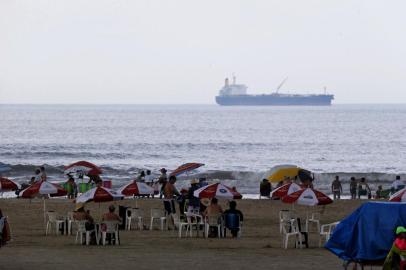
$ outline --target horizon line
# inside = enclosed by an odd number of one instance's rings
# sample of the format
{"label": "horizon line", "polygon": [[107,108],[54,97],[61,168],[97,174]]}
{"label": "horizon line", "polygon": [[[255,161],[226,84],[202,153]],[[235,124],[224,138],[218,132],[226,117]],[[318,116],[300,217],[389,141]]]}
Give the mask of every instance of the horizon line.
{"label": "horizon line", "polygon": [[[212,105],[224,107],[290,107],[290,105],[282,106],[283,105],[273,105],[243,106],[245,105],[237,106],[222,106],[215,103],[1,103],[0,101],[0,105],[97,105],[147,105],[151,106],[162,105],[176,105],[180,106],[193,105]],[[406,102],[390,102],[374,103],[376,102],[367,103],[347,102],[349,103],[342,102],[344,103],[334,103],[330,106],[339,105],[406,105]],[[304,107],[320,107],[318,106],[313,106],[309,105],[307,106],[295,105],[291,105],[293,107],[297,106]],[[320,106],[322,107],[329,107],[327,106]]]}

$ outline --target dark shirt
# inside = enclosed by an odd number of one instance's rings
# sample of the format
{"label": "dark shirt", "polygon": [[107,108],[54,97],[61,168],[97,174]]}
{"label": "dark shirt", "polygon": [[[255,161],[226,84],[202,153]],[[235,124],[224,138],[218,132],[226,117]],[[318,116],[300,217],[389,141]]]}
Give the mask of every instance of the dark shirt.
{"label": "dark shirt", "polygon": [[242,212],[236,209],[230,209],[226,210],[223,214],[225,215],[230,214],[236,214],[240,216],[240,221],[243,221],[243,216]]}
{"label": "dark shirt", "polygon": [[191,186],[188,191],[188,201],[189,199],[188,205],[191,206],[195,207],[199,207],[200,203],[200,199],[194,196],[194,191],[198,189],[200,187],[197,185],[193,185],[195,186]]}
{"label": "dark shirt", "polygon": [[260,195],[263,196],[270,196],[271,191],[272,187],[271,189],[271,184],[268,182],[261,182],[260,187]]}

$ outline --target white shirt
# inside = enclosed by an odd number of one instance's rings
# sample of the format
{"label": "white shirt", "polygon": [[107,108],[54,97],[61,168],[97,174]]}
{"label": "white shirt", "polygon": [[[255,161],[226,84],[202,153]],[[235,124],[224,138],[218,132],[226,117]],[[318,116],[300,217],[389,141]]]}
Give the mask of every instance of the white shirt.
{"label": "white shirt", "polygon": [[145,178],[145,182],[148,183],[152,183],[154,179],[155,178],[151,175],[146,175]]}
{"label": "white shirt", "polygon": [[391,187],[395,188],[393,189],[398,189],[399,186],[404,185],[402,181],[400,180],[396,180],[392,183]]}

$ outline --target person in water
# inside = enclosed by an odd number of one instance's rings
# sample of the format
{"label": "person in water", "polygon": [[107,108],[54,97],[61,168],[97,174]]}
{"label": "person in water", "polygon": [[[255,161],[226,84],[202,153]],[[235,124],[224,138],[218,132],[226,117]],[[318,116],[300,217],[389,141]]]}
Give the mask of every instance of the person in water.
{"label": "person in water", "polygon": [[335,180],[332,182],[331,189],[332,192],[334,197],[334,200],[339,199],[341,199],[340,198],[342,191],[342,187],[341,183],[339,179],[339,175],[335,176]]}

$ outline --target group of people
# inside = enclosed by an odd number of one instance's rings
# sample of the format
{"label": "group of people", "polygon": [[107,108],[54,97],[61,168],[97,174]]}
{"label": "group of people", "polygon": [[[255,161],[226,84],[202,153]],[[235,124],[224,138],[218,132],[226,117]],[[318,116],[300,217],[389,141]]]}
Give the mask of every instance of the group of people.
{"label": "group of people", "polygon": [[[90,213],[90,211],[85,209],[85,204],[81,203],[80,203],[76,205],[76,208],[73,214],[73,218],[78,221],[85,221],[85,226],[86,230],[90,231],[94,231],[92,232],[91,237],[90,244],[96,244],[96,236],[94,232],[95,228],[95,223],[94,219]],[[122,220],[120,216],[115,213],[115,207],[114,205],[110,205],[107,212],[102,215],[102,221],[100,230],[102,231],[105,230],[105,226],[103,226],[103,222],[106,221],[116,221],[120,223],[122,222]],[[109,243],[112,239],[108,239]],[[114,240],[118,241],[117,239]]]}
{"label": "group of people", "polygon": [[[357,199],[355,198],[361,199],[364,195],[370,200],[373,196],[371,189],[365,178],[363,176],[359,181],[355,177],[351,177],[349,187],[350,191],[351,199]],[[376,191],[375,198],[380,199],[386,198],[390,194],[392,194],[401,189],[405,187],[404,183],[401,180],[400,176],[398,175],[395,180],[392,184],[390,189],[386,190],[383,189],[382,185],[379,185]],[[339,176],[335,176],[335,178],[332,182],[331,187],[331,191],[335,200],[340,199],[343,192],[342,185]]]}

